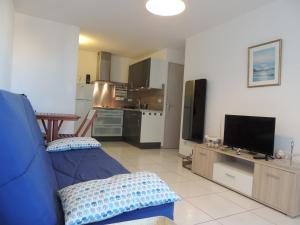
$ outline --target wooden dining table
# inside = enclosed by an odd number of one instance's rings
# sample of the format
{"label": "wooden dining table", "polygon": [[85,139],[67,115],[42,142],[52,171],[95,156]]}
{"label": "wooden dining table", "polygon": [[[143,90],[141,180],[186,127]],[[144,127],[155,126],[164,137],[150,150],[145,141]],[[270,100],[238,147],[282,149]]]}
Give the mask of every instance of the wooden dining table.
{"label": "wooden dining table", "polygon": [[64,121],[77,121],[81,117],[74,114],[70,114],[50,113],[36,113],[36,118],[41,121],[46,134],[46,138],[47,142],[50,142],[58,139],[58,136],[60,128],[61,128]]}

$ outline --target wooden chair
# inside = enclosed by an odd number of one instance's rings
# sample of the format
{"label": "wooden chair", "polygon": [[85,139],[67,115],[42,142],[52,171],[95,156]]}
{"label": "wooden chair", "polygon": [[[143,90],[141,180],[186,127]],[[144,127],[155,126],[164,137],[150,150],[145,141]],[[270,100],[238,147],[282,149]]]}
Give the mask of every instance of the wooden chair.
{"label": "wooden chair", "polygon": [[[73,137],[82,137],[86,136],[86,135],[88,131],[91,127],[96,117],[96,110],[90,110],[87,114],[84,119],[75,133],[76,134],[60,134],[58,135],[59,139]],[[81,131],[81,130],[83,130],[82,134]]]}

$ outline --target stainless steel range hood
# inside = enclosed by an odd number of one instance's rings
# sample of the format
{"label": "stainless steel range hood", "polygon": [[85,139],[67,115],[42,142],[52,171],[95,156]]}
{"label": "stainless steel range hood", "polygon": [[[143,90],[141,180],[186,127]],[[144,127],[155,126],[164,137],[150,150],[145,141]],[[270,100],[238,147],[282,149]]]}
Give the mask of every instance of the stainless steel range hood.
{"label": "stainless steel range hood", "polygon": [[110,77],[111,69],[111,58],[112,54],[108,52],[106,52],[102,51],[98,53],[98,61],[97,66],[98,64],[97,71],[96,82],[100,82],[111,83]]}

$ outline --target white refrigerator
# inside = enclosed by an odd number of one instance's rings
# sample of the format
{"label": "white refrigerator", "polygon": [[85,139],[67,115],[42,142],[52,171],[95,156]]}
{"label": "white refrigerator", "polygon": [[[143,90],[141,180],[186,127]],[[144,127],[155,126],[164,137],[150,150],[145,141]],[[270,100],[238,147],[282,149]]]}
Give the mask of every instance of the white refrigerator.
{"label": "white refrigerator", "polygon": [[[76,115],[80,116],[80,118],[75,124],[75,130],[77,131],[78,128],[82,122],[84,118],[89,111],[93,106],[93,98],[94,84],[77,84],[76,101]],[[86,137],[87,136],[91,136],[91,128],[87,133]]]}

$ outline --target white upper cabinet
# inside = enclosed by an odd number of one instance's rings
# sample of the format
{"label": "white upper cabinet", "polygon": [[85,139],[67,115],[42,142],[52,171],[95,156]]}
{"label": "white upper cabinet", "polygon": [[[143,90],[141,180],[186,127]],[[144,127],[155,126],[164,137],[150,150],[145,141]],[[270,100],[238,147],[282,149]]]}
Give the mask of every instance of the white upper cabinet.
{"label": "white upper cabinet", "polygon": [[150,80],[149,87],[152,88],[157,88],[161,89],[163,84],[164,77],[166,76],[167,72],[167,62],[162,60],[155,59],[151,59]]}

